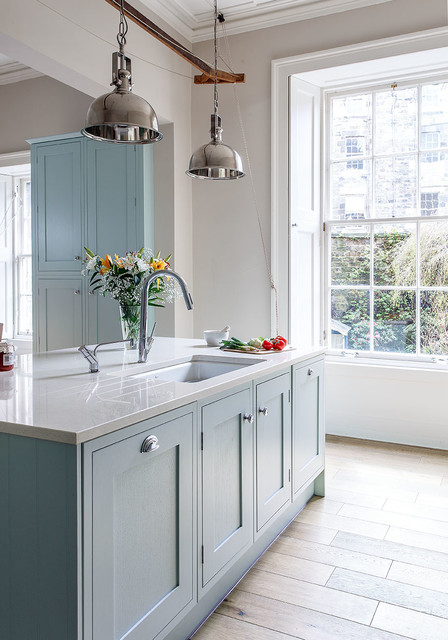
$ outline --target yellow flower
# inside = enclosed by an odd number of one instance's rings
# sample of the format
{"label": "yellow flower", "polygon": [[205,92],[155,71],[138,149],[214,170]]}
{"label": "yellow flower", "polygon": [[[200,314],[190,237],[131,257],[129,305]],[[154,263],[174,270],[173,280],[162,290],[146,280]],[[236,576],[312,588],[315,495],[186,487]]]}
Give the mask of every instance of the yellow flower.
{"label": "yellow flower", "polygon": [[155,270],[162,270],[166,269],[167,265],[167,264],[163,259],[161,260],[155,261],[153,262],[153,266]]}
{"label": "yellow flower", "polygon": [[105,259],[101,259],[101,262],[103,266],[100,270],[100,274],[103,275],[108,271],[109,271],[112,265],[112,260],[110,255],[108,254],[107,253]]}
{"label": "yellow flower", "polygon": [[116,263],[119,268],[123,268],[123,263],[119,256],[115,253],[115,261]]}

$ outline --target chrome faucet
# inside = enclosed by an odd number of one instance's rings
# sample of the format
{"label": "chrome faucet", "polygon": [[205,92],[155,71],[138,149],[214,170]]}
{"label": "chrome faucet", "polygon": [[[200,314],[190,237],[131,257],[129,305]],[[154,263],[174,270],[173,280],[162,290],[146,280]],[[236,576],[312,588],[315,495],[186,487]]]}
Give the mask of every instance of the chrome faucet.
{"label": "chrome faucet", "polygon": [[78,351],[89,361],[89,368],[91,373],[97,373],[99,370],[99,363],[97,358],[96,353],[99,347],[106,345],[117,344],[129,342],[131,343],[131,346],[133,346],[133,339],[129,339],[131,340],[112,341],[100,343],[96,345],[93,349],[89,349],[86,345],[79,346]]}
{"label": "chrome faucet", "polygon": [[147,322],[148,300],[148,293],[150,285],[158,278],[163,277],[171,277],[178,281],[183,294],[186,306],[188,310],[193,310],[193,301],[185,281],[180,275],[173,271],[169,270],[157,270],[147,276],[143,283],[141,293],[141,312],[140,323],[139,346],[139,352],[138,363],[146,362],[148,354],[153,342],[153,334],[147,339]]}

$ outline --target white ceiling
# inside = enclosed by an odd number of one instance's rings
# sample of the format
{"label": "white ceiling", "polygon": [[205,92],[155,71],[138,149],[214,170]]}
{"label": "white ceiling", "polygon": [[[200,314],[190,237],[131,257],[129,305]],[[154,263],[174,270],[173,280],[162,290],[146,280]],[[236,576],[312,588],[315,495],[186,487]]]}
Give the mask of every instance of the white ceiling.
{"label": "white ceiling", "polygon": [[[390,0],[240,0],[218,0],[218,10],[224,14],[227,34],[233,34],[321,16],[390,1]],[[214,0],[142,0],[140,1],[161,17],[191,42],[196,42],[208,39],[213,37]]]}
{"label": "white ceiling", "polygon": [[5,55],[0,53],[0,85],[9,84],[42,76],[42,74],[20,63],[13,60]]}
{"label": "white ceiling", "polygon": [[0,66],[14,62],[13,60],[6,56],[2,54],[0,54]]}

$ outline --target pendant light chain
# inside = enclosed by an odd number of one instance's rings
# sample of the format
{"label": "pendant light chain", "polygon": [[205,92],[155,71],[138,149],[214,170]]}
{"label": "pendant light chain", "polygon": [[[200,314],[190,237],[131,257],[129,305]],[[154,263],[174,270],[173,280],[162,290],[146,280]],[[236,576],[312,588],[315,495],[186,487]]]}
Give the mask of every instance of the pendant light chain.
{"label": "pendant light chain", "polygon": [[[261,242],[264,255],[267,275],[270,287],[274,294],[275,326],[275,332],[278,336],[279,329],[278,290],[272,273],[262,226],[261,221],[261,217],[257,199],[247,141],[242,115],[241,107],[237,89],[237,84],[233,83],[234,92],[244,149],[246,160],[247,170],[250,182],[253,201],[256,214]],[[229,64],[229,67],[233,74],[233,66],[228,38],[224,22],[222,22],[222,26]]]}
{"label": "pendant light chain", "polygon": [[214,21],[214,104],[215,126],[215,132],[216,130],[216,117],[218,114],[218,100],[217,77],[218,54],[217,39],[217,29],[218,15],[217,0],[214,0],[214,8],[215,12]]}
{"label": "pendant light chain", "polygon": [[128,23],[124,11],[124,0],[120,0],[120,13],[119,30],[117,36],[117,40],[119,47],[120,53],[123,53],[124,47],[126,43],[126,35],[128,31]]}

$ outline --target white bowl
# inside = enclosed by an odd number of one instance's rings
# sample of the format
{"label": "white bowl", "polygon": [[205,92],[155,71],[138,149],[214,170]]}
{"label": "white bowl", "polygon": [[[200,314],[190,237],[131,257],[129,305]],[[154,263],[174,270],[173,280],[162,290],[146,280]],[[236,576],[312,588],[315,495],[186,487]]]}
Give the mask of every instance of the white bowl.
{"label": "white bowl", "polygon": [[229,339],[229,330],[225,331],[217,330],[205,330],[203,334],[206,342],[208,346],[220,346],[221,341]]}

